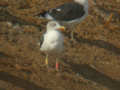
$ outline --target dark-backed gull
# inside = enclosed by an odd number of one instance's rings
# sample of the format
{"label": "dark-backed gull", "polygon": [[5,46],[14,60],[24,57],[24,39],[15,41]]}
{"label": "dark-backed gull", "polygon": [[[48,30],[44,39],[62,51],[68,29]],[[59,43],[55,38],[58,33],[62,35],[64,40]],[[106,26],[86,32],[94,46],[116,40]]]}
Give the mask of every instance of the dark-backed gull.
{"label": "dark-backed gull", "polygon": [[85,19],[88,14],[88,0],[75,0],[72,2],[68,2],[56,7],[56,8],[51,9],[40,14],[40,17],[45,18],[51,20],[55,20],[61,23],[70,27],[70,26],[72,27],[71,31],[72,29],[71,36],[72,40],[73,38],[73,27],[77,24],[78,24],[83,20]]}

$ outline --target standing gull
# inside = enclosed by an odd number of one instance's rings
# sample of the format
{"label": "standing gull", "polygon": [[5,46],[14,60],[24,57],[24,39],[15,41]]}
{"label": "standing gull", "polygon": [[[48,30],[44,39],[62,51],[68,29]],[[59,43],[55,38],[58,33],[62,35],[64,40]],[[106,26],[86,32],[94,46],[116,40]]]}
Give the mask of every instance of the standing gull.
{"label": "standing gull", "polygon": [[[48,55],[50,54],[54,54],[57,58],[57,55],[61,53],[63,50],[64,37],[63,36],[61,32],[62,31],[64,31],[66,29],[57,22],[55,21],[51,21],[49,22],[48,22],[47,26],[47,30],[43,36],[41,37],[40,44],[40,50],[46,53],[46,56],[45,63],[47,66],[48,68]],[[59,66],[58,61],[56,57],[56,69],[58,72]]]}
{"label": "standing gull", "polygon": [[[51,9],[40,14],[41,17],[44,18],[51,20],[55,20],[59,22],[64,24],[65,25],[72,27],[73,30],[74,25],[76,25],[80,23],[81,21],[85,19],[88,14],[88,0],[75,0],[72,2],[65,3],[61,5],[56,7],[56,8]],[[72,41],[73,39],[73,31],[72,29],[71,35]]]}

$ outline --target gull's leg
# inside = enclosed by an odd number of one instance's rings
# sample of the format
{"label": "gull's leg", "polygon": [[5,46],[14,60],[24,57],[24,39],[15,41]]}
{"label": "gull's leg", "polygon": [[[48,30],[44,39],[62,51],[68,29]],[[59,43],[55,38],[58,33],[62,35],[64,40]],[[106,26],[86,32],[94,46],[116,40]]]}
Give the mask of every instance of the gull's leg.
{"label": "gull's leg", "polygon": [[59,71],[59,62],[57,57],[56,60],[56,71]]}
{"label": "gull's leg", "polygon": [[48,55],[47,53],[45,60],[45,64],[47,67],[48,69]]}
{"label": "gull's leg", "polygon": [[70,27],[72,28],[70,28],[71,30],[70,35],[72,43],[74,40],[74,25],[73,23]]}

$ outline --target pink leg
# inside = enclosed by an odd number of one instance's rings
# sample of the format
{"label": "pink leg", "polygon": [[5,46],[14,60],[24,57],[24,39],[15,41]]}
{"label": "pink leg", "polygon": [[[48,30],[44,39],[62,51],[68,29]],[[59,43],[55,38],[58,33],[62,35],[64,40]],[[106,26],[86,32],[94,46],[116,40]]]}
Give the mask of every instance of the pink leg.
{"label": "pink leg", "polygon": [[57,60],[56,61],[56,71],[60,70],[59,69],[59,64]]}

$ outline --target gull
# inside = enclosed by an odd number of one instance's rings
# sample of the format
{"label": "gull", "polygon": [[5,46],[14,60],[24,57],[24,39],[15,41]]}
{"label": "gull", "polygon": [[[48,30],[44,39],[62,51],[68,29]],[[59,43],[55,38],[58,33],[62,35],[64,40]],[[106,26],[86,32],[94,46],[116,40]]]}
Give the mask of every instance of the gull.
{"label": "gull", "polygon": [[50,55],[51,54],[56,56],[56,68],[57,72],[59,69],[59,65],[57,57],[57,55],[61,55],[60,54],[64,49],[64,37],[61,31],[64,31],[65,29],[65,27],[60,25],[58,22],[54,21],[49,21],[51,22],[48,22],[47,26],[47,30],[46,31],[42,36],[39,43],[40,47],[40,51],[42,51],[46,53],[45,63],[48,68],[48,55]]}
{"label": "gull", "polygon": [[61,5],[56,7],[56,8],[49,9],[49,10],[39,14],[41,18],[44,18],[50,20],[54,20],[59,21],[57,22],[64,24],[62,25],[68,26],[72,28],[71,31],[72,29],[71,34],[71,39],[73,40],[74,29],[73,31],[74,26],[78,24],[86,18],[87,15],[88,17],[88,0],[73,0],[75,1],[65,3]]}

